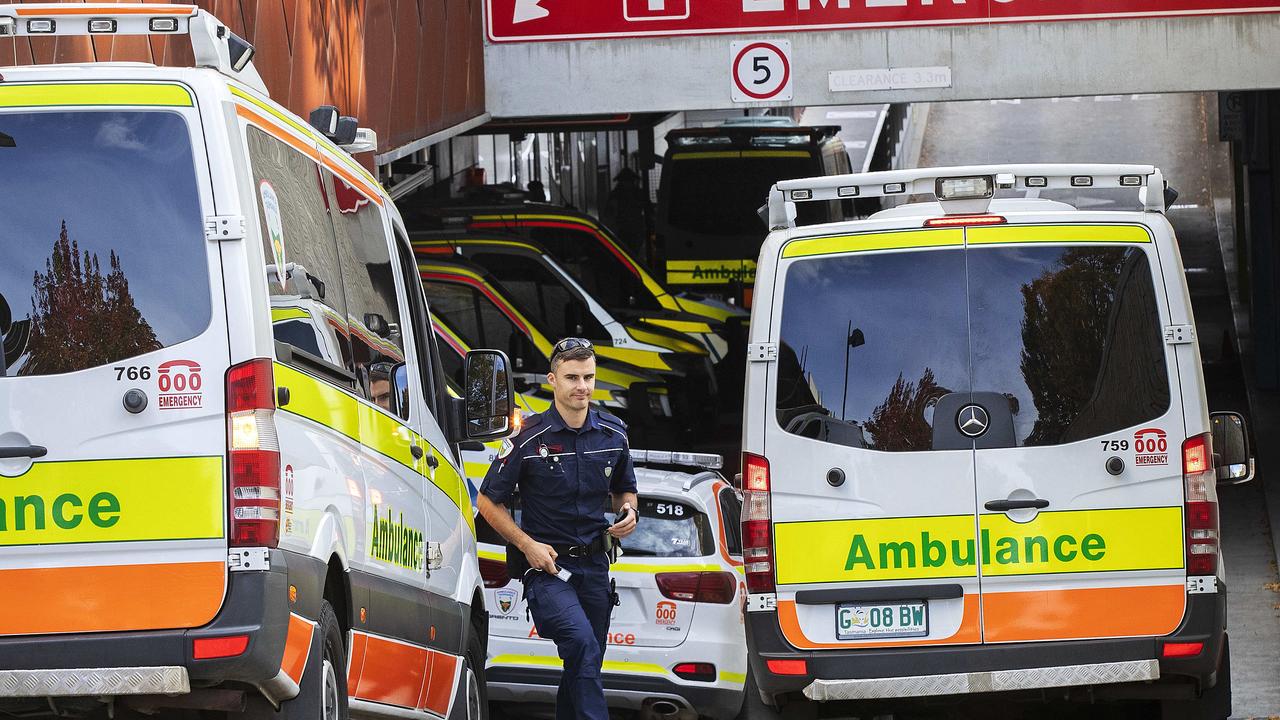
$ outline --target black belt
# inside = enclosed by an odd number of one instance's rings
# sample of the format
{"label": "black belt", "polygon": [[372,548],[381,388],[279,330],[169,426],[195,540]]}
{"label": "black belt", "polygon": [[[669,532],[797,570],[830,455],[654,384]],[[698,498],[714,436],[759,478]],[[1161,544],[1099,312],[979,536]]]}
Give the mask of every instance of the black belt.
{"label": "black belt", "polygon": [[606,535],[602,534],[590,543],[583,545],[564,545],[550,544],[557,555],[561,555],[573,558],[578,558],[585,557],[606,552],[609,550],[609,542]]}

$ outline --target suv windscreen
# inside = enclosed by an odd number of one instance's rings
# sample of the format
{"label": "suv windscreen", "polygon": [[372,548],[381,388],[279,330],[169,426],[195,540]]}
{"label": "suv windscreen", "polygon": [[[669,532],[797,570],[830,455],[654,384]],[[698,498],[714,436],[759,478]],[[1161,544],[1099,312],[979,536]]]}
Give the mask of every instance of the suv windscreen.
{"label": "suv windscreen", "polygon": [[537,349],[532,342],[488,297],[468,286],[455,283],[424,280],[423,286],[432,314],[441,317],[468,347],[501,349],[505,351],[517,372],[528,373],[546,372],[548,368],[547,360]]}
{"label": "suv windscreen", "polygon": [[527,230],[528,235],[540,244],[597,300],[607,308],[630,308],[650,310],[661,310],[661,304],[640,278],[627,267],[625,261],[588,232],[572,229],[535,227]]}
{"label": "suv windscreen", "polygon": [[0,195],[4,202],[4,219],[0,226],[0,335],[4,336],[0,376],[58,374],[100,366],[164,348],[200,335],[211,322],[211,305],[203,221],[189,132],[185,119],[177,113],[152,111],[106,112],[102,111],[0,113]]}
{"label": "suv windscreen", "polygon": [[1106,434],[1161,416],[1171,401],[1152,272],[1145,254],[1138,248],[1041,246],[958,249],[854,255],[800,260],[790,267],[785,278],[778,374],[777,421],[788,432],[838,444],[888,451],[930,450],[933,446],[933,409],[940,398],[952,392],[997,392],[1009,397],[1018,446],[1035,446],[1065,443]]}
{"label": "suv windscreen", "polygon": [[[765,202],[771,185],[781,180],[822,175],[822,163],[807,152],[795,157],[750,156],[751,153],[794,152],[800,151],[744,151],[742,158],[700,157],[701,153],[674,152],[664,174],[663,183],[670,183],[670,189],[664,188],[662,198],[666,203],[663,220],[673,228],[699,234],[720,236],[759,235],[762,239],[768,230],[756,211]],[[802,225],[827,221],[824,203],[797,203],[797,224]]]}
{"label": "suv windscreen", "polygon": [[592,339],[604,339],[609,337],[603,326],[592,314],[586,303],[573,293],[566,281],[541,262],[532,257],[505,253],[477,252],[470,258],[486,269],[501,285],[508,295],[520,307],[522,314],[532,314],[540,319],[553,338],[580,336]]}

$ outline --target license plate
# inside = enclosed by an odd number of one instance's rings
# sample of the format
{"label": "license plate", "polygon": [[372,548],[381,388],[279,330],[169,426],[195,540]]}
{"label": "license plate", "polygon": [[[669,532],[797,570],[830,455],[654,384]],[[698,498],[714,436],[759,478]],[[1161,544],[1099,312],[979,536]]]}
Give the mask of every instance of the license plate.
{"label": "license plate", "polygon": [[836,631],[838,639],[902,637],[917,637],[928,635],[927,603],[923,601],[838,605],[836,609]]}

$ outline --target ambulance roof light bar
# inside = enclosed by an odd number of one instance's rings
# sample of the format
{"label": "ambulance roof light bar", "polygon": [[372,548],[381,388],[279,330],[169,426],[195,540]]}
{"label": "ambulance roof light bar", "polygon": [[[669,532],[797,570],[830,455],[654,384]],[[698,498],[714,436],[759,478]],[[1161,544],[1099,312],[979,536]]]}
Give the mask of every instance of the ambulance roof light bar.
{"label": "ambulance roof light bar", "polygon": [[213,15],[190,4],[100,3],[37,3],[0,5],[0,37],[98,35],[186,35],[190,38],[196,67],[212,68],[265,94],[267,89],[252,62],[254,46],[233,33]]}
{"label": "ambulance roof light bar", "polygon": [[795,228],[795,202],[839,200],[854,197],[908,196],[918,194],[935,196],[947,215],[985,214],[997,189],[1055,189],[1079,187],[1108,188],[1136,188],[1145,211],[1164,213],[1166,208],[1164,176],[1159,169],[1150,165],[1096,164],[1012,164],[913,169],[797,179],[778,182],[770,190],[767,203],[769,229]]}

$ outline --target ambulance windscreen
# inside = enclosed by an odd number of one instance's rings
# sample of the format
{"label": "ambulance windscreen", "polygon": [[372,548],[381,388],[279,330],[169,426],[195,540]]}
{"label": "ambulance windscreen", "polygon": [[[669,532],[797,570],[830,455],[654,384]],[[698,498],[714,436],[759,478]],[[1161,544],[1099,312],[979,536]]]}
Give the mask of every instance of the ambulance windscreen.
{"label": "ambulance windscreen", "polygon": [[181,115],[168,112],[69,111],[0,113],[0,199],[4,220],[0,225],[0,336],[4,337],[0,377],[60,374],[106,365],[179,343],[201,334],[211,323],[211,305],[203,221],[188,126]]}

